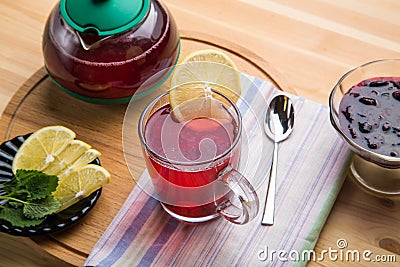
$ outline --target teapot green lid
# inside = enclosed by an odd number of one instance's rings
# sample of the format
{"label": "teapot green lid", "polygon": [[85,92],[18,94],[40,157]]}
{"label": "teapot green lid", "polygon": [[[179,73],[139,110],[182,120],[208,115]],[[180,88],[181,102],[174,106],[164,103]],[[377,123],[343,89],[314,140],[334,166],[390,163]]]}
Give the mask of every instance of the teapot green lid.
{"label": "teapot green lid", "polygon": [[150,0],[60,0],[60,12],[65,21],[74,29],[80,32],[91,30],[96,31],[99,36],[116,34],[127,30],[138,24],[146,15],[150,7]]}

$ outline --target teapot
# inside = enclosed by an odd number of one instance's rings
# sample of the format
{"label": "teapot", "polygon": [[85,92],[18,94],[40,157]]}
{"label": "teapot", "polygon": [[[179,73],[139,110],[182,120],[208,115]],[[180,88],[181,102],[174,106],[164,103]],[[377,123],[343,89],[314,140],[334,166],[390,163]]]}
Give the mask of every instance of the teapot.
{"label": "teapot", "polygon": [[178,30],[174,20],[167,8],[157,0],[60,0],[59,4],[55,6],[47,20],[44,31],[42,45],[45,67],[50,78],[57,86],[67,93],[77,98],[88,102],[102,104],[116,104],[129,102],[132,97],[136,97],[156,88],[167,79],[179,57],[180,41]]}

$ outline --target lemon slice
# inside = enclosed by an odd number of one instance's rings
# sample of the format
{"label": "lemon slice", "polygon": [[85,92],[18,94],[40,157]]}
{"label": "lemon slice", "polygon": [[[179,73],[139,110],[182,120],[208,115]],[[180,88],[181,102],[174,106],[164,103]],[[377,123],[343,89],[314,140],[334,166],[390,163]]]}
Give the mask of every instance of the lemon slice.
{"label": "lemon slice", "polygon": [[240,78],[240,75],[234,62],[225,54],[217,50],[207,49],[209,50],[200,50],[192,53],[185,57],[181,64],[177,65],[171,78],[171,88],[187,83],[194,82],[201,82],[215,84],[221,86],[221,92],[223,93],[233,101],[236,102],[240,96],[242,90]]}
{"label": "lemon slice", "polygon": [[184,59],[180,65],[177,65],[171,78],[171,89],[169,93],[170,104],[177,117],[180,121],[186,117],[193,117],[189,114],[183,114],[190,108],[185,108],[185,110],[181,110],[181,107],[188,106],[188,104],[182,105],[186,101],[196,98],[204,98],[210,96],[210,87],[222,93],[235,103],[238,100],[242,91],[240,75],[233,61],[225,53],[215,50],[200,50],[190,54]]}
{"label": "lemon slice", "polygon": [[102,154],[98,151],[94,149],[89,149],[82,154],[71,164],[60,173],[58,175],[60,181],[70,174],[71,172],[76,171],[80,169],[88,164],[101,155]]}
{"label": "lemon slice", "polygon": [[48,165],[43,171],[45,173],[51,175],[58,175],[67,169],[79,158],[87,151],[92,147],[85,142],[78,140],[72,140],[59,155],[55,157],[55,160]]}
{"label": "lemon slice", "polygon": [[53,192],[53,196],[61,203],[61,207],[59,211],[63,210],[78,202],[80,200],[87,197],[95,191],[99,189],[105,185],[110,182],[110,178],[111,176],[107,170],[102,167],[98,165],[93,164],[89,164],[76,171],[70,173],[61,180],[60,179],[59,184],[55,192]]}
{"label": "lemon slice", "polygon": [[88,164],[101,155],[99,151],[92,149],[90,145],[82,141],[74,139],[76,135],[72,130],[62,126],[48,126],[37,131],[28,137],[18,150],[12,164],[12,169],[14,173],[19,169],[43,171],[48,174],[59,176],[59,182],[55,192],[52,193],[61,203],[60,211],[76,203],[80,200],[88,196],[106,184],[110,181],[110,175],[107,170],[100,166],[93,164]]}
{"label": "lemon slice", "polygon": [[18,150],[14,158],[12,165],[12,170],[15,174],[17,169],[34,170],[42,171],[53,162],[54,162],[56,158],[76,136],[72,130],[62,126],[50,126],[39,129],[27,138]]}
{"label": "lemon slice", "polygon": [[[178,121],[183,122],[202,117],[206,117],[216,119],[220,119],[231,120],[232,118],[228,110],[229,102],[211,90],[221,91],[221,87],[216,85],[205,85],[202,83],[191,83],[189,84],[185,84],[178,87],[171,91],[170,94],[177,94],[174,98],[174,100],[178,100],[175,104],[171,104],[171,106],[176,106],[173,109],[173,114]],[[192,94],[191,98],[187,98],[181,99],[180,97],[186,97],[186,92],[190,92]],[[174,91],[179,89],[179,93]]]}

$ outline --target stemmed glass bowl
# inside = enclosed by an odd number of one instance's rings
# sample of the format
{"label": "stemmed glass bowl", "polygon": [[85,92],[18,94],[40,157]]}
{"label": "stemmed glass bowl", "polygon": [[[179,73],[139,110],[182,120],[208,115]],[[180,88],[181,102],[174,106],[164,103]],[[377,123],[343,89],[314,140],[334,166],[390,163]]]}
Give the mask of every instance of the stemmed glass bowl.
{"label": "stemmed glass bowl", "polygon": [[[350,88],[358,84],[362,81],[373,78],[378,78],[391,77],[400,79],[400,59],[389,59],[385,60],[379,60],[367,63],[351,70],[342,76],[332,90],[329,98],[330,116],[331,123],[334,128],[347,145],[355,154],[350,165],[350,177],[363,189],[370,193],[383,197],[400,197],[400,156],[389,156],[378,153],[368,148],[365,148],[356,143],[353,139],[344,132],[348,125],[341,125],[339,118],[340,111],[339,107],[343,97]],[[392,111],[395,114],[400,114],[400,101],[397,109]],[[400,127],[400,118],[398,122]]]}

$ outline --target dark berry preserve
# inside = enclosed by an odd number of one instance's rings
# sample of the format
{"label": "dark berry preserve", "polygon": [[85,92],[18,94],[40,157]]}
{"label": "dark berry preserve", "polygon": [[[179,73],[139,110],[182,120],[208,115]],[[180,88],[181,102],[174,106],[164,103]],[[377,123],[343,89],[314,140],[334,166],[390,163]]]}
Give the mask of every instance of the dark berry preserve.
{"label": "dark berry preserve", "polygon": [[378,77],[365,80],[351,87],[349,91],[343,95],[339,108],[339,120],[342,131],[352,140],[359,145],[371,151],[384,155],[394,157],[400,157],[400,77]]}

